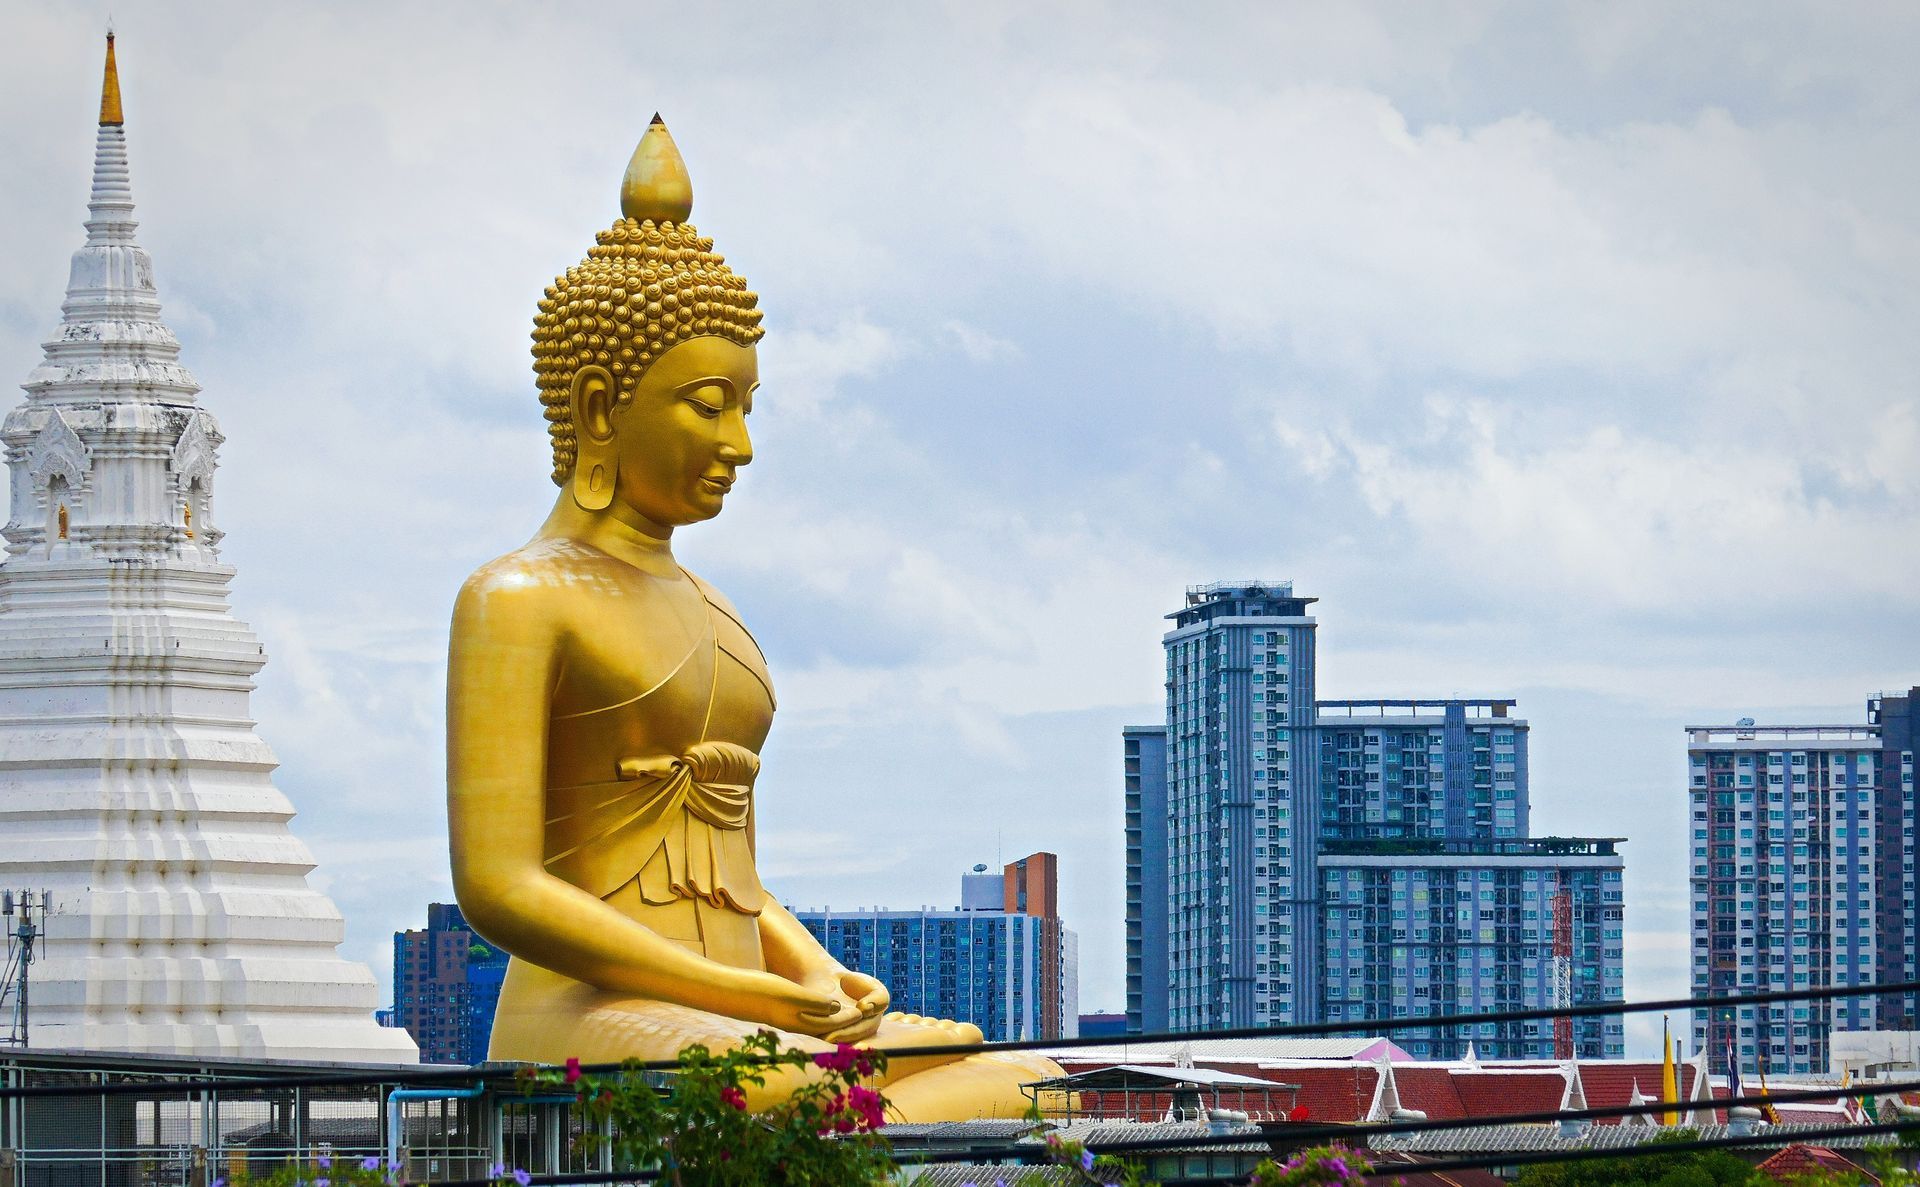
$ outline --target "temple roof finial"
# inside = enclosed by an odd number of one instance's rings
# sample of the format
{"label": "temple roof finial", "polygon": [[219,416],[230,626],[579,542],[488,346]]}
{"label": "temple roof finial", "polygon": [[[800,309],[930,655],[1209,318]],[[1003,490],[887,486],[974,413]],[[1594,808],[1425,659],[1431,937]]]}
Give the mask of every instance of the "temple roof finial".
{"label": "temple roof finial", "polygon": [[624,177],[621,193],[621,209],[624,217],[638,221],[652,220],[656,223],[684,223],[690,216],[693,198],[690,178],[684,161],[661,117],[656,113],[631,158]]}
{"label": "temple roof finial", "polygon": [[124,124],[120,89],[114,47],[115,35],[110,29],[106,35],[106,52],[99,121],[100,126],[120,126]]}

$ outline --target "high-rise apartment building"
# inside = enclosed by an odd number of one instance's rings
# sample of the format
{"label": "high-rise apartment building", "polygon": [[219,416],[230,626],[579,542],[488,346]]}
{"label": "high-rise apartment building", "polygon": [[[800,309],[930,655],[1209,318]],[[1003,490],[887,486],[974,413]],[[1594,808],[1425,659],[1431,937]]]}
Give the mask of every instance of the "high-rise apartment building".
{"label": "high-rise apartment building", "polygon": [[[1289,582],[1241,581],[1191,587],[1163,639],[1166,655],[1166,724],[1123,730],[1126,831],[1127,990],[1129,1028],[1182,1030],[1442,1012],[1435,1003],[1500,1001],[1541,1008],[1554,1000],[1552,933],[1526,895],[1565,891],[1574,903],[1577,961],[1593,961],[1575,980],[1574,1001],[1620,1000],[1622,989],[1620,859],[1612,839],[1531,839],[1526,722],[1512,715],[1513,700],[1316,700],[1316,621]],[[1553,1056],[1551,1027],[1543,1033],[1496,1033],[1488,1052],[1517,1059]],[[1582,1056],[1619,1054],[1619,1019],[1586,1025],[1575,1038]],[[1460,1044],[1443,1035],[1419,1039],[1429,1054],[1446,1055]],[[1429,918],[1417,929],[1411,916],[1416,876]],[[1510,971],[1510,985],[1496,992],[1494,979]]]}
{"label": "high-rise apartment building", "polygon": [[427,929],[394,933],[394,1005],[392,1024],[406,1029],[418,1045],[422,1062],[475,1064],[486,1060],[494,1015],[509,956],[472,932],[456,904],[429,904]]}
{"label": "high-rise apartment building", "polygon": [[[1310,736],[1314,720],[1315,621],[1306,611],[1315,599],[1296,597],[1289,582],[1222,582],[1191,589],[1163,639],[1166,658],[1167,887],[1168,1023],[1175,1030],[1239,1027],[1312,1016],[1319,992],[1319,952],[1314,906],[1318,771]],[[1256,961],[1257,944],[1286,950],[1285,962]]]}
{"label": "high-rise apartment building", "polygon": [[[1166,726],[1142,726],[1123,729],[1125,803],[1126,931],[1126,1027],[1130,1033],[1161,1033],[1168,1029],[1168,986],[1160,971],[1167,969],[1167,770],[1166,765],[1167,733]],[[1154,976],[1143,976],[1143,970],[1155,970]]]}
{"label": "high-rise apartment building", "polygon": [[[1622,860],[1611,839],[1326,840],[1320,858],[1323,946],[1328,958],[1325,1022],[1534,1009],[1556,1001],[1554,933],[1558,910],[1568,911],[1566,966],[1569,1005],[1623,1000]],[[1459,1058],[1470,1041],[1482,1058],[1529,1059],[1553,1057],[1553,1023],[1546,1021],[1478,1025],[1446,1031],[1414,1029],[1394,1032],[1394,1041],[1417,1058]],[[1574,1050],[1587,1057],[1624,1058],[1624,1027],[1619,1016],[1577,1018],[1573,1025]]]}
{"label": "high-rise apartment building", "polygon": [[888,986],[894,1010],[971,1022],[991,1041],[1078,1037],[1078,937],[1059,918],[1057,904],[1057,856],[1040,852],[1008,865],[997,875],[981,865],[962,877],[961,905],[954,909],[793,910],[794,915],[843,965],[875,976]]}
{"label": "high-rise apartment building", "polygon": [[[1695,997],[1848,986],[1909,979],[1913,965],[1913,703],[1915,692],[1874,698],[1869,724],[1758,726],[1749,718],[1730,726],[1688,727],[1693,987]],[[1841,999],[1695,1011],[1694,1042],[1721,1053],[1731,1039],[1743,1065],[1777,1073],[1824,1073],[1830,1068],[1832,1031],[1906,1028],[1914,1012],[1910,997]]]}
{"label": "high-rise apartment building", "polygon": [[[1920,981],[1920,917],[1916,912],[1915,849],[1916,806],[1914,772],[1915,751],[1920,751],[1920,686],[1898,693],[1883,693],[1868,702],[1869,723],[1880,732],[1881,749],[1877,764],[1875,803],[1882,841],[1875,851],[1875,871],[1878,882],[1876,931],[1880,941],[1879,982],[1890,983]],[[1920,1001],[1911,993],[1884,997],[1878,1004],[1880,1030],[1920,1030]]]}

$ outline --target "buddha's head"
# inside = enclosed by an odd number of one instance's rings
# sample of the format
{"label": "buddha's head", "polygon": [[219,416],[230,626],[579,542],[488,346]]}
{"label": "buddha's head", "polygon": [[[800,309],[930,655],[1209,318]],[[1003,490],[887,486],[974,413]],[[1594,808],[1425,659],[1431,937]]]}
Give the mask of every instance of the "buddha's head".
{"label": "buddha's head", "polygon": [[691,189],[683,161],[657,114],[632,159],[622,189],[623,218],[599,235],[587,258],[554,281],[539,304],[533,335],[534,368],[552,439],[554,480],[586,511],[624,508],[665,529],[716,516],[738,468],[753,457],[745,423],[758,381],[755,345],[764,334],[756,297],[690,223]]}

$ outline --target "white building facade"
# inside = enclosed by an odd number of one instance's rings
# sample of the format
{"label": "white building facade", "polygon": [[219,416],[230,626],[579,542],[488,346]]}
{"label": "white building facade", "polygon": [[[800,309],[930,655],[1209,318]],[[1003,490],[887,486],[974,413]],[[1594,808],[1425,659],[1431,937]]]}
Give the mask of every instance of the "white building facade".
{"label": "white building facade", "polygon": [[334,903],[306,883],[314,858],[288,828],[294,809],[270,781],[276,759],[253,729],[248,699],[265,650],[227,605],[232,569],[221,562],[212,487],[222,435],[161,316],[150,257],[138,246],[111,39],[85,243],[74,255],[61,324],[2,429],[12,497],[0,575],[0,886],[49,891],[53,904],[33,974],[29,1041],[34,1047],[307,1060],[414,1062],[417,1053],[405,1032],[376,1025],[377,987],[369,968],[338,956],[344,923]]}

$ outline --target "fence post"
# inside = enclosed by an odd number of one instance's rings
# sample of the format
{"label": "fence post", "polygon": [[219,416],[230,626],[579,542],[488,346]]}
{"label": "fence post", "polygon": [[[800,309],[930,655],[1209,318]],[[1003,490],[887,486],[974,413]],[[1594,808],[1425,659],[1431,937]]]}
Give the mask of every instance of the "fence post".
{"label": "fence post", "polygon": [[208,1151],[205,1145],[194,1145],[191,1149],[191,1156],[189,1174],[189,1187],[208,1187]]}
{"label": "fence post", "polygon": [[18,1180],[16,1151],[12,1148],[0,1149],[0,1187],[16,1187]]}

